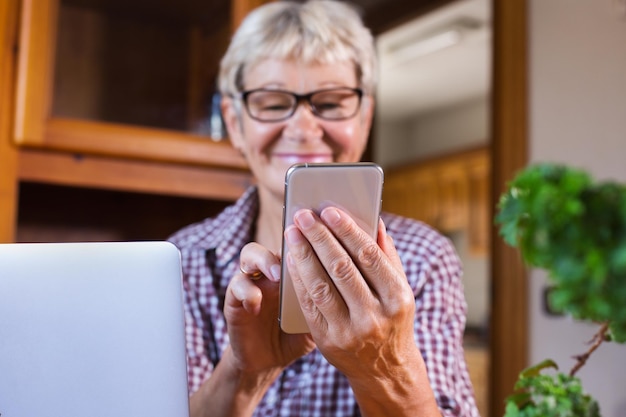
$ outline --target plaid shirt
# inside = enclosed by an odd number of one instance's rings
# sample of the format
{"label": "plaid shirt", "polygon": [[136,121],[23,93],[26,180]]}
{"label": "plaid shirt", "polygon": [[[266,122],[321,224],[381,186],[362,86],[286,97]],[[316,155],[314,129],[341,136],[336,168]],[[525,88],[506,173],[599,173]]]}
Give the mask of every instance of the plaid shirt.
{"label": "plaid shirt", "polygon": [[[479,416],[467,370],[462,346],[466,307],[461,280],[460,262],[450,242],[440,234],[422,223],[383,212],[382,217],[400,255],[416,301],[415,340],[422,353],[437,402],[444,416]],[[238,270],[240,249],[253,239],[254,224],[258,211],[258,195],[255,187],[250,187],[234,205],[228,207],[217,216],[189,226],[177,232],[169,239],[181,250],[183,265],[189,391],[193,394],[209,376],[229,343],[223,311],[225,292],[230,279]],[[313,417],[348,416],[361,416],[348,380],[322,356],[319,351],[315,350],[288,367],[268,390],[253,416],[309,416]]]}

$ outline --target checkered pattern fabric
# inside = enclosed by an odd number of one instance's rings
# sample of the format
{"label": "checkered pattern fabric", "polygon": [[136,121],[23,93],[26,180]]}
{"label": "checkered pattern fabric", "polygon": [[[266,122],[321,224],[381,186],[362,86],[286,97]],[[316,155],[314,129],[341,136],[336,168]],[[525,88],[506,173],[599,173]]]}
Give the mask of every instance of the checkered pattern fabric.
{"label": "checkered pattern fabric", "polygon": [[[461,279],[461,265],[454,249],[448,239],[423,223],[383,212],[382,217],[402,259],[406,274],[415,294],[416,310],[414,335],[425,361],[430,381],[443,416],[478,416],[462,347],[466,308]],[[225,293],[229,280],[238,270],[239,252],[252,238],[259,202],[256,188],[251,187],[235,204],[227,208],[217,216],[189,226],[174,234],[170,239],[181,251],[183,260],[188,378],[190,393],[195,392],[205,380],[209,378],[223,351],[229,343],[223,311]],[[316,350],[288,367],[271,387],[256,410],[254,416],[286,416],[337,417],[361,416],[347,379]]]}

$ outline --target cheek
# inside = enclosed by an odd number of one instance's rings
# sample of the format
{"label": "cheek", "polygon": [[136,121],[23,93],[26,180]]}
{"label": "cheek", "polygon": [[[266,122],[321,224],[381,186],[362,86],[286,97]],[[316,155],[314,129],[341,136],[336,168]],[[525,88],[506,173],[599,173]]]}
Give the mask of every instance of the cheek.
{"label": "cheek", "polygon": [[365,148],[367,137],[367,133],[361,124],[353,123],[346,123],[346,124],[334,126],[327,130],[329,137],[333,140],[333,145],[341,155],[346,155],[349,159],[353,159],[355,154],[359,157]]}
{"label": "cheek", "polygon": [[261,154],[268,150],[274,143],[280,135],[281,130],[280,127],[272,124],[263,124],[251,122],[251,123],[244,123],[244,135],[247,147],[249,151],[252,151],[256,154]]}

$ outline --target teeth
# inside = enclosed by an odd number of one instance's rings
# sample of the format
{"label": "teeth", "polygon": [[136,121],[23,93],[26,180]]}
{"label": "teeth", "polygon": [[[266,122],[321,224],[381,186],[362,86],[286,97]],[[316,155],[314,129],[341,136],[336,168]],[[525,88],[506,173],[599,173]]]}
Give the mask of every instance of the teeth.
{"label": "teeth", "polygon": [[294,155],[290,156],[285,156],[279,157],[287,162],[292,164],[295,163],[308,162],[312,163],[331,162],[332,158],[326,155]]}

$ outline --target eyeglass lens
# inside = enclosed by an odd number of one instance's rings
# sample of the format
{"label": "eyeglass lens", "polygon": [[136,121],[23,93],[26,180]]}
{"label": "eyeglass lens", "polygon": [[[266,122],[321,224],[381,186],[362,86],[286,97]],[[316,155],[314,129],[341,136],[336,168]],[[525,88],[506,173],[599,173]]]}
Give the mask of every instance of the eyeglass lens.
{"label": "eyeglass lens", "polygon": [[334,89],[322,90],[304,96],[299,96],[293,93],[279,90],[253,90],[245,93],[244,98],[250,116],[261,121],[278,121],[286,119],[293,115],[299,103],[299,99],[307,100],[312,112],[321,118],[331,120],[339,120],[352,117],[357,112],[360,102],[360,91],[348,88],[338,88]]}

